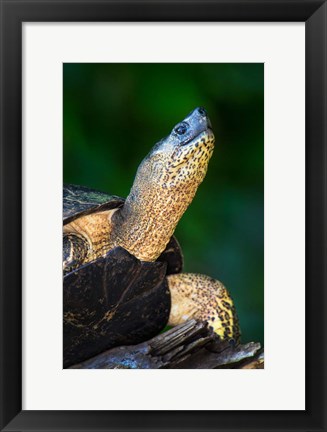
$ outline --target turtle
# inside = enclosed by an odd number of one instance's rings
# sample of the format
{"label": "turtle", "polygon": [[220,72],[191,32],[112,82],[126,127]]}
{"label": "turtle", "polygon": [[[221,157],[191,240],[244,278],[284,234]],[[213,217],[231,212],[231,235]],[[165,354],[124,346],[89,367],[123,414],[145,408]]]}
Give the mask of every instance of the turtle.
{"label": "turtle", "polygon": [[64,345],[64,368],[73,365],[115,346],[133,344],[145,341],[159,333],[166,326],[175,326],[193,318],[207,323],[221,340],[239,341],[240,328],[233,300],[225,286],[219,281],[205,275],[183,272],[183,258],[180,246],[173,234],[180,219],[193,199],[198,187],[204,179],[214,148],[215,138],[207,111],[199,106],[174,127],[169,135],[157,142],[138,167],[133,185],[126,199],[82,186],[64,184],[63,203],[63,215]]}

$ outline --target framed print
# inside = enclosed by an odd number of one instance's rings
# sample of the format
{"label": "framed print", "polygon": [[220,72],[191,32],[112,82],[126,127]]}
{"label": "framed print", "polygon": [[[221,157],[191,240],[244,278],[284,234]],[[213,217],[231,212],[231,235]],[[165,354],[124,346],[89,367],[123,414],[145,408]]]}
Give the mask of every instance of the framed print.
{"label": "framed print", "polygon": [[[181,352],[187,350],[185,335],[180,336],[181,326],[191,319],[207,320],[210,330],[230,346],[230,354],[237,357],[238,367],[264,366],[263,340],[264,328],[263,305],[263,197],[264,63],[63,63],[63,78],[64,144],[63,148],[64,192],[64,240],[67,244],[67,259],[64,263],[64,345],[63,360],[65,368],[89,368],[103,361],[105,352],[118,345],[122,363],[107,353],[102,367],[126,367],[127,361],[135,368],[204,368],[220,355],[195,350],[193,335],[192,349],[185,359]],[[82,144],[81,129],[96,124],[95,119],[84,123],[77,107],[90,107],[89,99],[96,98],[93,107],[85,117],[90,118],[103,102],[113,100],[115,93],[121,102],[103,116],[100,137],[90,146]],[[245,127],[238,129],[243,131],[238,138],[223,133],[223,128],[213,124],[211,117],[226,125],[228,121],[214,108],[224,103],[225,97],[219,82],[229,83],[230,95],[234,91],[233,113],[228,118],[240,117],[243,124],[253,123],[247,137]],[[93,300],[87,295],[87,310],[91,310],[89,318],[80,314],[81,303],[74,300],[82,277],[84,297],[88,277],[96,273],[95,266],[99,269],[99,277],[106,279],[108,306],[100,293]],[[153,338],[151,344],[165,344],[174,339],[162,365],[153,354],[141,358],[135,353],[135,346]],[[220,141],[227,143],[222,149],[226,156],[210,175],[213,158],[221,146],[213,142],[215,128],[220,128]],[[94,251],[82,260],[82,266],[75,266],[71,253],[79,243]],[[147,136],[155,136],[166,122],[169,133],[150,150]],[[96,193],[97,182],[102,190],[116,190],[126,201]],[[247,141],[251,142],[251,155],[236,168],[234,155],[249,151]],[[240,259],[239,272],[235,273],[234,264],[243,248],[247,249],[248,262]],[[177,357],[168,358],[181,337],[184,347]],[[132,291],[145,285],[155,290],[151,296],[137,293]],[[168,264],[164,279],[158,275],[158,261]],[[234,187],[229,174],[224,188],[223,172],[235,170]],[[90,87],[91,94],[82,100],[86,80],[95,84]],[[183,116],[173,128],[168,119]],[[224,196],[227,185],[239,193],[230,191],[230,199]],[[236,367],[235,362],[224,361],[222,367]],[[241,224],[227,215],[231,212],[240,217]],[[98,237],[101,223],[99,217],[103,220],[103,239]],[[221,281],[236,288],[230,294]],[[93,340],[94,325],[102,336]],[[106,161],[100,174],[99,156]],[[130,255],[120,250],[112,250],[122,244]],[[121,294],[126,289],[127,302],[121,301]],[[243,344],[236,346],[241,330]],[[108,216],[116,228],[107,227]],[[258,350],[255,356],[246,357],[253,349]],[[220,177],[221,197],[214,186],[219,184]],[[235,251],[227,260],[229,247]],[[246,299],[251,299],[251,305],[246,308]],[[107,236],[112,237],[112,244],[106,242]],[[83,320],[83,327],[78,326],[76,321]],[[239,282],[231,280],[239,274]],[[247,364],[239,364],[243,356]],[[143,162],[137,161],[144,152]],[[192,112],[184,114],[192,105]],[[242,286],[251,286],[248,292]],[[80,120],[76,128],[76,115]]]}
{"label": "framed print", "polygon": [[325,430],[326,358],[325,244],[326,46],[326,3],[322,1],[188,2],[34,1],[2,1],[1,129],[2,133],[1,282],[1,430],[255,430]]}

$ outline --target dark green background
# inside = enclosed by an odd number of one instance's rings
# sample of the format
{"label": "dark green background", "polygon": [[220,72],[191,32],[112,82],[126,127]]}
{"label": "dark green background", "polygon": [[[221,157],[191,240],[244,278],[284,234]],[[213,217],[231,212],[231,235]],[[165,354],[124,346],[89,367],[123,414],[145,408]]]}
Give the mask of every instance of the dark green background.
{"label": "dark green background", "polygon": [[264,64],[64,64],[64,182],[80,184],[106,191],[125,197],[129,192],[138,165],[154,144],[163,137],[169,134],[172,128],[197,106],[204,106],[208,111],[216,138],[216,147],[205,179],[199,188],[194,200],[181,220],[176,230],[176,234],[184,251],[185,271],[204,273],[221,280],[232,293],[240,319],[243,341],[257,340],[263,342],[264,329],[263,320],[264,278]]}

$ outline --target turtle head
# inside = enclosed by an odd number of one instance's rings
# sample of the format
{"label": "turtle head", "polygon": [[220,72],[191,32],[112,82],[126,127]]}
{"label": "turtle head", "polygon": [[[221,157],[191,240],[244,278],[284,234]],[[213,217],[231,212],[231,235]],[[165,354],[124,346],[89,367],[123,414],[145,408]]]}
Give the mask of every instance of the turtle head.
{"label": "turtle head", "polygon": [[212,154],[214,146],[214,136],[211,128],[211,124],[206,111],[204,108],[196,108],[181,122],[176,125],[168,136],[157,143],[143,161],[139,168],[137,176],[145,177],[148,184],[155,184],[160,187],[166,188],[189,184],[194,184],[195,188],[201,183],[205,176],[209,160]]}

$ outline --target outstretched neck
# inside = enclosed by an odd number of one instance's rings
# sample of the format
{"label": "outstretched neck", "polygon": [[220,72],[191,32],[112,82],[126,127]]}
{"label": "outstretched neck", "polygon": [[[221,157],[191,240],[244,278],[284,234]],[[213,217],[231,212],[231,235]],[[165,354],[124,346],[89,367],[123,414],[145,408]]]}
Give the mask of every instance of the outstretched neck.
{"label": "outstretched neck", "polygon": [[113,214],[112,219],[112,225],[111,242],[116,246],[122,246],[137,258],[143,261],[155,261],[165,249],[181,217],[192,200],[196,191],[186,190],[185,186],[182,190],[178,190],[177,186],[172,190],[168,188],[152,187],[146,184],[141,188],[134,186],[126,200],[124,206]]}
{"label": "outstretched neck", "polygon": [[169,136],[155,145],[150,153],[142,162],[138,168],[132,189],[123,207],[112,214],[111,221],[111,231],[109,237],[110,246],[122,246],[137,258],[143,261],[155,261],[165,249],[175,229],[177,224],[193,198],[199,185],[204,179],[209,161],[213,151],[214,137],[209,126],[209,122],[203,110],[195,110],[188,118],[176,127]]}

